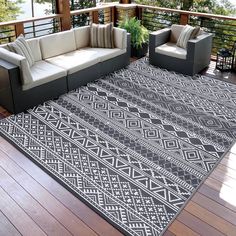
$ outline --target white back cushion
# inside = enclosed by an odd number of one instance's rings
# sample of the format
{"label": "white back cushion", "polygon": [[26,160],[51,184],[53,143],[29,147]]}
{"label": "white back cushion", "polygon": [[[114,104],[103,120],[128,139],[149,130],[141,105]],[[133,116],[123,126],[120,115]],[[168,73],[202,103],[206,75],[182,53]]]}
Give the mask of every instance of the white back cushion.
{"label": "white back cushion", "polygon": [[41,36],[43,37],[39,38],[40,42],[40,46],[42,55],[42,58],[45,59],[59,55],[72,51],[76,50],[76,45],[75,41],[74,32],[73,30],[68,30],[70,31],[66,31],[53,34],[45,36]]}
{"label": "white back cushion", "polygon": [[180,35],[182,30],[183,30],[184,26],[185,25],[180,25],[174,24],[171,26],[171,30],[170,39],[169,41],[173,43],[176,43]]}
{"label": "white back cushion", "polygon": [[115,48],[126,49],[127,47],[127,31],[123,29],[114,27],[113,29],[114,45]]}
{"label": "white back cushion", "polygon": [[39,61],[42,60],[42,56],[40,48],[39,40],[38,38],[34,38],[32,39],[28,39],[27,42],[30,48],[31,48],[32,54],[34,58],[35,61]]}
{"label": "white back cushion", "polygon": [[90,38],[90,26],[85,26],[81,27],[72,29],[74,30],[74,32],[76,45],[76,49],[78,49],[82,48],[87,47],[89,46]]}

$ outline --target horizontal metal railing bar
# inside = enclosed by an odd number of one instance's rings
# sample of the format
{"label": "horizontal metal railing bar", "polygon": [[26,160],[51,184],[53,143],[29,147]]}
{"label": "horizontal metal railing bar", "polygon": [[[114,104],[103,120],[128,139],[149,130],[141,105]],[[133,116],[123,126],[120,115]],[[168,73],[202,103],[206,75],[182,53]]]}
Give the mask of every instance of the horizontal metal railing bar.
{"label": "horizontal metal railing bar", "polygon": [[[225,28],[230,27],[236,27],[236,26],[236,23],[235,25],[233,24],[226,24],[225,22],[225,24],[222,22],[223,23],[219,22],[213,22],[203,21],[204,23],[210,26],[212,26],[210,25],[214,26],[214,24],[218,24],[218,27]],[[191,20],[189,21],[194,23],[194,21],[190,19]],[[234,29],[230,29],[234,31],[236,31],[236,29],[236,28],[235,29],[235,30]]]}
{"label": "horizontal metal railing bar", "polygon": [[[164,19],[162,18],[167,16],[163,15],[158,15],[160,16],[155,16],[155,19]],[[150,16],[143,15],[143,18],[152,19],[154,18],[151,16]],[[178,15],[174,16],[173,15],[169,15],[168,17],[173,18],[178,17],[179,19],[179,16]]]}
{"label": "horizontal metal railing bar", "polygon": [[76,15],[84,13],[88,13],[97,11],[101,10],[108,9],[117,5],[118,4],[109,4],[107,5],[97,6],[95,7],[82,9],[76,10],[74,10],[70,12],[72,16],[73,15]]}
{"label": "horizontal metal railing bar", "polygon": [[208,18],[215,18],[227,20],[236,20],[236,17],[232,16],[228,16],[212,14],[206,13],[196,12],[180,10],[176,9],[164,8],[160,7],[152,6],[138,4],[136,5],[140,8],[143,8],[161,11],[169,12],[173,12],[183,14],[191,15],[196,16],[200,16]]}
{"label": "horizontal metal railing bar", "polygon": [[[217,28],[219,30],[219,29],[224,30],[229,30],[231,33],[236,32],[236,30],[231,29],[227,29],[223,27],[219,27],[215,28],[217,27],[212,26],[204,25],[204,28],[207,28],[209,32],[216,33],[217,31],[216,32]],[[163,25],[169,25],[166,23],[167,24],[156,22],[149,22],[148,20],[144,19],[143,18],[143,22],[147,24],[145,25],[151,25],[153,26],[162,24]],[[231,36],[235,36],[235,34],[224,34],[226,33],[222,34],[222,35],[229,36],[227,35]],[[200,24],[196,24],[194,25],[198,25]]]}
{"label": "horizontal metal railing bar", "polygon": [[7,30],[3,31],[0,31],[0,35],[2,33],[3,34],[4,33],[15,32],[15,30]]}
{"label": "horizontal metal railing bar", "polygon": [[63,16],[60,14],[51,14],[51,15],[39,17],[35,17],[29,18],[22,20],[17,20],[5,22],[0,22],[0,27],[7,26],[15,25],[17,24],[24,23],[33,22],[41,20],[51,19],[54,18],[59,18]]}
{"label": "horizontal metal railing bar", "polygon": [[56,22],[50,22],[42,24],[37,24],[29,26],[25,26],[24,29],[29,29],[35,27],[44,26],[49,25],[55,23],[60,23],[58,21]]}
{"label": "horizontal metal railing bar", "polygon": [[[48,28],[37,30],[33,31],[35,30],[28,32],[27,32],[24,34],[29,34],[34,33],[46,31],[49,30],[56,29],[58,28],[51,27],[49,28]],[[33,29],[33,28],[32,27],[32,29]]]}
{"label": "horizontal metal railing bar", "polygon": [[3,39],[7,39],[15,37],[15,35],[10,35],[12,36],[1,37],[0,39],[2,40]]}

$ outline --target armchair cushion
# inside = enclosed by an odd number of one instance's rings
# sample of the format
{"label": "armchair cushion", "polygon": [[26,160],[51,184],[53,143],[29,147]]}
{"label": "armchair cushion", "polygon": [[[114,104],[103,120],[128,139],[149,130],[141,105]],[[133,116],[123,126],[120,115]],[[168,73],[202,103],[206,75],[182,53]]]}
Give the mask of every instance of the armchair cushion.
{"label": "armchair cushion", "polygon": [[178,58],[181,59],[186,59],[187,52],[186,49],[179,47],[174,43],[172,43],[168,42],[168,43],[162,45],[155,48],[155,52],[158,53],[172,57]]}
{"label": "armchair cushion", "polygon": [[195,28],[194,26],[194,29],[190,37],[190,39],[194,39],[197,38],[197,37],[201,32],[202,34],[200,26],[196,26]]}
{"label": "armchair cushion", "polygon": [[171,24],[171,32],[169,41],[172,43],[176,43],[180,35],[182,30],[183,30],[184,26],[184,25],[173,24],[172,26]]}
{"label": "armchair cushion", "polygon": [[187,25],[185,25],[181,32],[177,41],[176,45],[182,48],[186,48],[187,47],[187,43],[191,36],[194,30],[194,27]]}

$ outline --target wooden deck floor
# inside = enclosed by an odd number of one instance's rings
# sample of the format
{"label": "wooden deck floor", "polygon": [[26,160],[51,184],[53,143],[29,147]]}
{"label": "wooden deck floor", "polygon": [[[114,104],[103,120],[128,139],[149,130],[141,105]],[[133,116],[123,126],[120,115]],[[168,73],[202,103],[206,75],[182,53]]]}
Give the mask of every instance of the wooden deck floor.
{"label": "wooden deck floor", "polygon": [[[91,236],[99,235],[102,236],[117,236],[122,234],[64,188],[6,141],[0,137],[0,236],[27,235],[31,236],[44,235],[68,235]],[[164,236],[196,236],[201,235],[206,236],[229,235],[236,236],[236,144],[228,153],[217,167],[205,181],[182,211],[164,234]],[[226,81],[236,83],[236,75],[228,73],[219,73],[214,70],[214,62],[205,73],[214,76]],[[0,107],[0,112],[1,116],[7,116],[9,113]]]}

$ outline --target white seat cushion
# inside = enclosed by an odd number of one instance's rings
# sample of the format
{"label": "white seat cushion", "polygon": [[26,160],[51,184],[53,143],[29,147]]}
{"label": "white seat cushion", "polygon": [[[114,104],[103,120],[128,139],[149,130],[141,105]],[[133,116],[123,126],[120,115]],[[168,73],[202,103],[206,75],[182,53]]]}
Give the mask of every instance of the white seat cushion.
{"label": "white seat cushion", "polygon": [[67,75],[67,72],[63,69],[54,65],[51,64],[44,61],[37,61],[39,62],[35,62],[35,63],[30,69],[31,74],[32,78],[32,82],[27,84],[23,85],[23,90],[27,90],[34,87],[47,83],[54,80],[58,79]]}
{"label": "white seat cushion", "polygon": [[168,42],[168,43],[162,45],[155,48],[155,52],[158,53],[169,56],[181,59],[186,59],[187,53],[186,49],[178,47],[177,45],[176,47],[176,44]]}
{"label": "white seat cushion", "polygon": [[95,52],[98,57],[99,55],[100,61],[101,62],[102,62],[110,59],[123,54],[126,53],[126,49],[122,49],[116,48],[112,49],[102,48],[86,48],[86,51],[90,51]]}
{"label": "white seat cushion", "polygon": [[100,60],[99,56],[96,51],[92,51],[86,50],[86,48],[78,50],[72,52],[61,55],[54,57],[46,59],[47,62],[52,63],[52,64],[63,68],[66,69],[68,74],[70,74],[74,73],[78,71],[86,68],[100,62]]}

